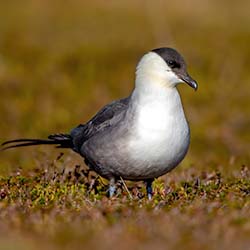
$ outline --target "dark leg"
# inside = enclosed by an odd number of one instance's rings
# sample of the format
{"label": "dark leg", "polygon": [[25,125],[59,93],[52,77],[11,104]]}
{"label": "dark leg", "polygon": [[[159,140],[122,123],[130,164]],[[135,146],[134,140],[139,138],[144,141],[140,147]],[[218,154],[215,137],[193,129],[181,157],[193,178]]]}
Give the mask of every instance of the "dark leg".
{"label": "dark leg", "polygon": [[148,199],[151,200],[153,195],[153,191],[152,186],[153,179],[148,179],[150,180],[146,180],[146,188]]}
{"label": "dark leg", "polygon": [[116,183],[115,178],[111,178],[109,184],[109,196],[110,198],[113,197],[114,193],[115,195],[116,187]]}

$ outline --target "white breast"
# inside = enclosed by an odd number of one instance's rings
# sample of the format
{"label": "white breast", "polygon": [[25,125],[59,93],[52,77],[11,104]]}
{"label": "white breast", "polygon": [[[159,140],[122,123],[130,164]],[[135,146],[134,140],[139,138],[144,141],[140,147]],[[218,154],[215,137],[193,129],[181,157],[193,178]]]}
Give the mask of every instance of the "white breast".
{"label": "white breast", "polygon": [[133,130],[134,132],[130,139],[128,146],[129,153],[136,168],[147,168],[152,171],[152,175],[161,175],[169,171],[174,167],[182,160],[186,153],[189,145],[189,130],[182,107],[181,101],[177,89],[169,89],[169,91],[164,95],[159,96],[152,101],[146,100],[145,103],[137,104],[139,105],[136,109],[136,118],[134,122]]}

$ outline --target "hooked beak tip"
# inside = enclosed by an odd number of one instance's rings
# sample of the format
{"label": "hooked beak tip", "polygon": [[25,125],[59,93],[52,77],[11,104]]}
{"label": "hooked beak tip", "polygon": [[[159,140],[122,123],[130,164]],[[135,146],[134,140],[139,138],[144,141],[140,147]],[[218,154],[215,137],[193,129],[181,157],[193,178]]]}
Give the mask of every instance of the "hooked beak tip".
{"label": "hooked beak tip", "polygon": [[195,91],[199,90],[198,89],[198,85],[196,81],[192,84],[192,85]]}
{"label": "hooked beak tip", "polygon": [[186,83],[196,91],[197,91],[198,87],[198,83],[188,75],[188,76],[182,78],[182,80]]}

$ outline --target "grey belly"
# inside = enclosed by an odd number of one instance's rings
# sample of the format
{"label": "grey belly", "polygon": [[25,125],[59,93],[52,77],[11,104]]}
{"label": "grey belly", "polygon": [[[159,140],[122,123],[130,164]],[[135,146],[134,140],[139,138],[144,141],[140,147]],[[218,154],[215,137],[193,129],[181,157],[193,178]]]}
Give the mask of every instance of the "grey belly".
{"label": "grey belly", "polygon": [[131,180],[143,180],[152,178],[156,178],[169,172],[179,164],[186,154],[189,146],[189,133],[183,139],[183,143],[180,143],[178,150],[176,150],[175,154],[169,152],[168,147],[171,145],[165,144],[166,150],[162,150],[162,155],[157,155],[154,157],[147,157],[146,152],[144,157],[135,158],[136,152],[131,152],[131,148],[127,147],[127,139],[121,133],[118,141],[113,138],[107,137],[105,135],[94,138],[83,145],[81,151],[86,160],[87,165],[103,177],[109,179],[113,177]]}

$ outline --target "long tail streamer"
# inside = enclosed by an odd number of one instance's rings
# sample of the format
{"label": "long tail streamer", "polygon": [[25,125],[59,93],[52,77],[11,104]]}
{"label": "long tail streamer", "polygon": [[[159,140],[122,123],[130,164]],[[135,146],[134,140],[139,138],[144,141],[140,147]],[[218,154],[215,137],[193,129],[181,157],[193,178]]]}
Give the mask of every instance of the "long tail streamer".
{"label": "long tail streamer", "polygon": [[48,139],[20,139],[10,140],[3,143],[2,143],[1,147],[2,145],[1,151],[4,150],[8,150],[6,149],[21,147],[39,145],[58,145],[55,147],[60,148],[73,148],[73,144],[71,136],[67,134],[54,134],[48,136]]}

